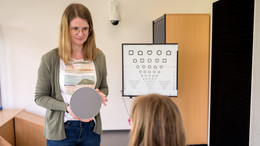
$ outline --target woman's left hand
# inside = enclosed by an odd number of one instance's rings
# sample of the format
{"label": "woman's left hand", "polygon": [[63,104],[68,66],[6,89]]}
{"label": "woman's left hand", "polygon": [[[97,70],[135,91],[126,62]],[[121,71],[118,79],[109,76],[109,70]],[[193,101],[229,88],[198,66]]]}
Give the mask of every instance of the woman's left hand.
{"label": "woman's left hand", "polygon": [[106,102],[108,102],[108,100],[105,94],[103,93],[98,89],[95,90],[98,92],[101,97],[101,98],[103,105],[107,106]]}
{"label": "woman's left hand", "polygon": [[92,118],[88,119],[79,119],[80,121],[85,122],[89,122],[93,120]]}

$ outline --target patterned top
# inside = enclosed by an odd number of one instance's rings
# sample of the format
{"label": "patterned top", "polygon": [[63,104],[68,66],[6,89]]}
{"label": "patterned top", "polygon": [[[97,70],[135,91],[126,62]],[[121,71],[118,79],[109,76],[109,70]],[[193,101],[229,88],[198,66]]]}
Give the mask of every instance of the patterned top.
{"label": "patterned top", "polygon": [[[84,61],[83,59],[79,60],[73,59],[74,60],[70,63],[66,64],[65,65],[62,59],[60,59],[60,86],[62,97],[63,95],[64,102],[69,103],[72,95],[76,90],[82,87],[89,87],[94,89],[96,82],[96,75],[95,66],[93,62],[94,61]],[[75,120],[69,113],[65,113],[64,119],[64,123],[65,122],[69,120]]]}

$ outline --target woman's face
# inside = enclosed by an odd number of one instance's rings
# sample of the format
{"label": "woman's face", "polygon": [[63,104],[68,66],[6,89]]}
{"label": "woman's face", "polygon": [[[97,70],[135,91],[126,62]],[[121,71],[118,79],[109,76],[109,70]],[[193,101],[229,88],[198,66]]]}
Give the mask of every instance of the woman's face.
{"label": "woman's face", "polygon": [[70,33],[71,42],[72,47],[74,46],[78,46],[82,47],[84,43],[87,39],[89,34],[89,26],[88,22],[84,19],[77,17],[71,20],[69,25]]}

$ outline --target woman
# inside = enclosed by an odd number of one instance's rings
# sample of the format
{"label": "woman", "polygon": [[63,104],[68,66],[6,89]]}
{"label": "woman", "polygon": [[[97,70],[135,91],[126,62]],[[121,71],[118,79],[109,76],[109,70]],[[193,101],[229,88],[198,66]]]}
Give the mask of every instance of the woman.
{"label": "woman", "polygon": [[38,72],[38,76],[35,95],[35,102],[40,106],[46,108],[44,134],[47,140],[47,145],[51,146],[55,145],[70,146],[77,145],[100,146],[100,134],[102,134],[101,120],[99,112],[95,117],[89,119],[80,119],[72,113],[69,105],[71,96],[74,91],[82,87],[91,87],[96,89],[102,98],[102,103],[106,106],[108,91],[108,87],[106,78],[107,74],[105,57],[102,51],[96,48],[95,39],[95,35],[91,15],[89,11],[84,5],[74,3],[68,6],[65,10],[62,16],[60,28],[59,43],[59,47],[43,55]]}
{"label": "woman", "polygon": [[169,97],[157,94],[151,94],[147,95],[141,96],[134,101],[130,117],[131,121],[131,134],[129,146],[185,146],[185,136],[181,116],[179,111],[176,105]]}

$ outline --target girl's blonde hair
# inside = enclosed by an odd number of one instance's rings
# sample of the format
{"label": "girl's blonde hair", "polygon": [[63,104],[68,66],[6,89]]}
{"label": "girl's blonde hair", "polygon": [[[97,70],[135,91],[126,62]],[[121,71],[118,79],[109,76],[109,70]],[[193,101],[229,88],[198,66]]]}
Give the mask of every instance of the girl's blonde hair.
{"label": "girl's blonde hair", "polygon": [[97,50],[95,40],[95,35],[93,26],[92,17],[90,12],[85,6],[81,4],[73,3],[68,6],[64,11],[62,17],[60,26],[59,39],[59,46],[58,50],[60,58],[66,63],[73,60],[71,55],[72,51],[71,45],[70,34],[69,25],[72,20],[77,17],[84,19],[88,22],[89,26],[89,32],[87,41],[84,43],[83,48],[84,59],[87,60],[91,60],[91,61],[95,59],[97,55]]}
{"label": "girl's blonde hair", "polygon": [[181,117],[178,107],[176,105],[169,97],[157,94],[151,94],[147,95],[141,96],[134,101],[130,117],[133,125],[131,133],[129,146],[185,146],[185,135]]}

